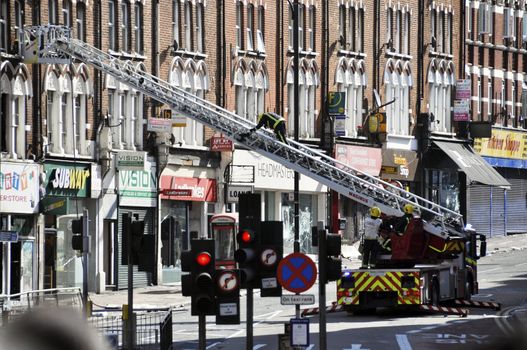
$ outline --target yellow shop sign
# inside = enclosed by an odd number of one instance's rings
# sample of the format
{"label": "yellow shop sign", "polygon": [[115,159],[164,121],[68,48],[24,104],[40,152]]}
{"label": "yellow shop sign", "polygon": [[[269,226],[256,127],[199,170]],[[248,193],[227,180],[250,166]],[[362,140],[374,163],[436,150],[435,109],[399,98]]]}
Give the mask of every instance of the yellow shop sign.
{"label": "yellow shop sign", "polygon": [[476,152],[483,156],[527,160],[527,133],[523,132],[492,128],[492,138],[479,138],[475,139],[474,148]]}

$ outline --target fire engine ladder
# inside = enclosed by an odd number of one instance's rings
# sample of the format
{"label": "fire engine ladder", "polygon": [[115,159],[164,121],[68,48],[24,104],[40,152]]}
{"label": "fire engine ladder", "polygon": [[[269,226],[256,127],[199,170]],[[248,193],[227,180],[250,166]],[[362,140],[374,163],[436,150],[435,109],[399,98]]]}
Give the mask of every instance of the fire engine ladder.
{"label": "fire engine ladder", "polygon": [[165,104],[180,115],[188,117],[212,128],[227,137],[285,166],[313,179],[342,194],[369,207],[377,206],[386,214],[400,216],[404,205],[409,203],[418,208],[422,215],[426,213],[428,229],[434,233],[443,236],[449,234],[459,235],[463,227],[462,215],[451,210],[340,162],[335,159],[292,140],[288,140],[289,146],[277,141],[273,134],[264,130],[244,136],[254,126],[253,122],[242,118],[233,113],[143,71],[128,61],[122,60],[81,41],[70,37],[70,30],[64,26],[47,26],[25,27],[25,48],[24,57],[27,62],[55,64],[68,64],[73,58],[93,67],[127,85]]}

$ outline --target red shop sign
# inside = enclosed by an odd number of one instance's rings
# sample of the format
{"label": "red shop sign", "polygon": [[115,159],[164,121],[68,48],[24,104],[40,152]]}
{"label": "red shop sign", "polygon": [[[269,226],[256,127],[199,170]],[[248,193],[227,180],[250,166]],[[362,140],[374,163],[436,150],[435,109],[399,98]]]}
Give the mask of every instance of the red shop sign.
{"label": "red shop sign", "polygon": [[194,201],[217,202],[217,187],[215,179],[187,178],[163,175],[161,177],[160,185],[161,199],[190,201]]}

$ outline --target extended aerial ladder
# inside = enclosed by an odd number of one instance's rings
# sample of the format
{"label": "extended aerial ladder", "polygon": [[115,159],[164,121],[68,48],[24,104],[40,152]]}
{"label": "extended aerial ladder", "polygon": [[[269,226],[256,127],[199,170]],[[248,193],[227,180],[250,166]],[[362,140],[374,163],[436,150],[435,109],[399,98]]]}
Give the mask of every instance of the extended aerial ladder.
{"label": "extended aerial ladder", "polygon": [[129,62],[119,59],[84,42],[70,37],[69,27],[48,25],[27,27],[24,30],[24,58],[26,62],[34,63],[67,64],[73,59],[83,62],[154,99],[165,104],[179,113],[214,129],[228,138],[304,175],[308,176],[341,194],[369,207],[376,206],[388,215],[401,215],[403,206],[409,203],[418,208],[422,215],[428,213],[427,230],[431,233],[445,237],[449,235],[460,236],[463,230],[463,220],[460,214],[352,167],[300,143],[288,139],[289,145],[277,141],[273,134],[264,130],[246,135],[249,130],[254,127],[253,123],[204,99],[198,97],[140,69]]}

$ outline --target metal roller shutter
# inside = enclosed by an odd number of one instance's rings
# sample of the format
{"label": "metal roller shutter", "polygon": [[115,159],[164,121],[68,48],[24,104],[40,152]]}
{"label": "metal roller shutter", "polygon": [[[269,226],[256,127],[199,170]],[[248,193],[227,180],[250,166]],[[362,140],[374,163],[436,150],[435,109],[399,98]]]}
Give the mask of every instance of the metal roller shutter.
{"label": "metal roller shutter", "polygon": [[509,178],[508,180],[511,184],[511,190],[507,191],[506,198],[507,196],[507,233],[527,233],[527,179],[521,179]]}
{"label": "metal roller shutter", "polygon": [[[116,263],[118,267],[117,276],[117,289],[126,289],[128,286],[128,266],[121,263],[121,258],[123,253],[122,248],[122,237],[123,233],[122,216],[124,213],[135,214],[139,214],[139,219],[145,221],[145,233],[153,234],[153,209],[125,208],[119,206],[118,221],[118,228],[117,251],[116,257],[117,259]],[[134,277],[133,286],[135,288],[148,286],[151,282],[151,277],[149,273],[138,271],[138,266],[133,266],[133,272],[134,270],[133,279]]]}
{"label": "metal roller shutter", "polygon": [[504,190],[500,188],[481,185],[477,185],[475,186],[471,186],[468,190],[468,219],[467,223],[469,223],[475,228],[478,233],[485,234],[486,236],[505,235],[505,198]]}

